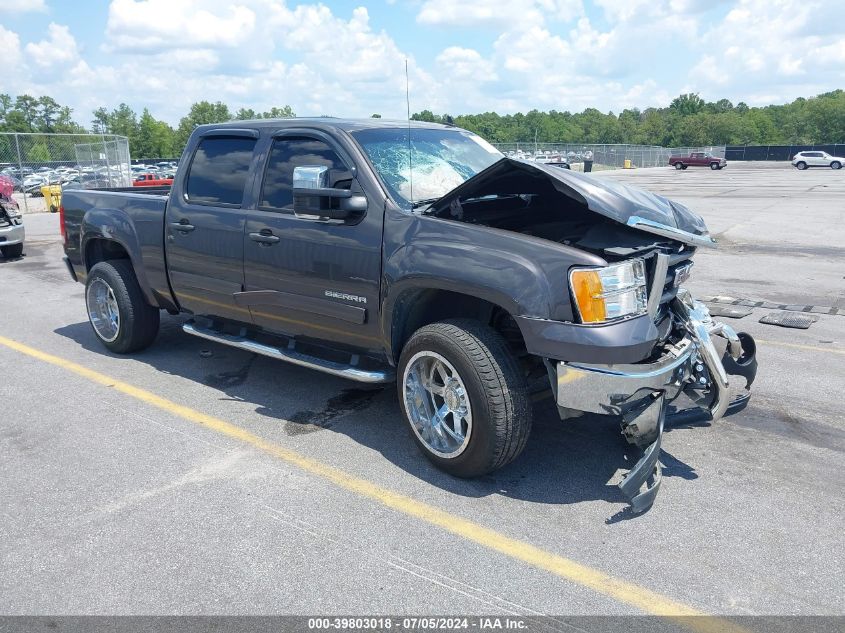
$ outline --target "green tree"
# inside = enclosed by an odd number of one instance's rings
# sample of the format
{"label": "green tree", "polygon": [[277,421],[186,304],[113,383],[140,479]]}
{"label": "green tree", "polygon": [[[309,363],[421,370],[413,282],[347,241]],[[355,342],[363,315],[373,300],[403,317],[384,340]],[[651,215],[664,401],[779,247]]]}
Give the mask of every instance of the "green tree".
{"label": "green tree", "polygon": [[43,142],[40,141],[33,144],[26,152],[23,158],[25,161],[38,162],[47,162],[51,160],[51,155],[49,149]]}
{"label": "green tree", "polygon": [[176,133],[165,121],[156,120],[145,107],[138,122],[138,126],[135,157],[143,159],[154,158],[169,158],[177,154],[175,137]]}
{"label": "green tree", "polygon": [[219,101],[214,103],[206,101],[201,101],[192,105],[188,114],[180,120],[176,135],[177,146],[180,152],[187,142],[190,135],[197,126],[201,125],[225,122],[234,119],[231,114],[227,105]]}
{"label": "green tree", "polygon": [[696,93],[686,93],[675,98],[670,105],[670,109],[681,116],[687,116],[696,114],[703,110],[705,106],[704,100]]}

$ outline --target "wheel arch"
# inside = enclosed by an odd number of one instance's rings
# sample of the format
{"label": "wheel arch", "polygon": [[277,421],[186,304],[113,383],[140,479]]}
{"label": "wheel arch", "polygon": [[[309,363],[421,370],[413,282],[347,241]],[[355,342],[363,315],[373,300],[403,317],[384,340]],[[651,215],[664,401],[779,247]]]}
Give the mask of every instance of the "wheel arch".
{"label": "wheel arch", "polygon": [[448,319],[465,318],[474,320],[498,330],[506,329],[507,338],[512,344],[525,346],[522,335],[513,318],[513,312],[504,305],[473,293],[433,286],[408,288],[400,292],[385,313],[383,324],[385,328],[385,340],[390,344],[386,354],[391,363],[397,364],[404,345],[418,329],[430,324]]}
{"label": "wheel arch", "polygon": [[140,244],[133,221],[124,210],[116,209],[94,208],[85,213],[82,222],[82,235],[80,249],[86,278],[92,267],[101,261],[107,261],[111,259],[125,259],[130,262],[145,301],[151,306],[158,307],[158,303],[155,298],[144,268]]}

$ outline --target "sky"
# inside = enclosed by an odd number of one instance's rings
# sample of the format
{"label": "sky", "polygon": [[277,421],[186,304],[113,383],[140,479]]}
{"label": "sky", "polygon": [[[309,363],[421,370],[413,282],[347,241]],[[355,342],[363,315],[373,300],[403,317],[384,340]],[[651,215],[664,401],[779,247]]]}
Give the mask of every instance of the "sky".
{"label": "sky", "polygon": [[309,2],[269,0],[0,0],[0,93],[48,95],[73,108],[76,121],[89,126],[93,109],[104,106],[111,110],[123,101],[139,112],[146,106],[154,116],[176,125],[194,101],[207,100],[260,111],[289,104],[298,115],[406,117],[406,59],[408,66],[411,110],[456,114],[539,110],[580,111],[588,107],[619,113],[623,108],[665,106],[680,93],[697,92],[706,100],[728,99],[753,105],[783,103],[845,86],[845,0],[373,0]]}

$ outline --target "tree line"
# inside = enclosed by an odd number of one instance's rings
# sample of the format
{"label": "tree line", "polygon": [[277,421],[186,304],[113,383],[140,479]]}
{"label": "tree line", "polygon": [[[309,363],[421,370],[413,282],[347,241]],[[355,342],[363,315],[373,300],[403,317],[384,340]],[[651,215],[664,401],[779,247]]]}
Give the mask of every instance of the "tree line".
{"label": "tree line", "polygon": [[[666,108],[626,109],[618,114],[588,108],[579,113],[551,110],[503,115],[493,112],[460,115],[436,114],[427,109],[412,115],[413,120],[447,123],[470,130],[495,143],[623,143],[672,147],[682,146],[845,143],[845,90],[836,90],[810,98],[799,98],[787,104],[751,108],[742,102],[735,105],[727,99],[709,103],[694,93],[680,95]],[[233,111],[225,103],[202,101],[193,104],[176,127],[154,117],[146,107],[139,115],[125,102],[111,110],[101,107],[93,112],[90,124],[86,127],[73,120],[71,107],[63,106],[50,97],[0,95],[0,132],[96,133],[121,135],[128,137],[131,157],[141,159],[179,156],[191,132],[197,125],[260,118],[284,118],[296,116],[290,106],[274,107],[265,113],[243,108]]]}
{"label": "tree line", "polygon": [[799,98],[787,104],[752,108],[742,102],[735,105],[726,99],[708,103],[695,93],[679,95],[666,108],[626,109],[617,115],[612,112],[605,114],[592,107],[578,113],[533,110],[525,114],[500,115],[494,112],[454,116],[433,114],[429,109],[413,115],[414,120],[448,123],[473,131],[493,143],[620,143],[669,147],[724,145],[811,144],[845,143],[845,91],[840,89],[810,98]]}

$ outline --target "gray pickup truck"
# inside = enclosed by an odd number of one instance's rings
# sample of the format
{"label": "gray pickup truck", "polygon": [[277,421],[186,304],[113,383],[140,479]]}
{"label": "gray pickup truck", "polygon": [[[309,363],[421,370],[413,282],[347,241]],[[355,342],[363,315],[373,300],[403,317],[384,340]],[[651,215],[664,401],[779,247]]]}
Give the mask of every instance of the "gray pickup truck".
{"label": "gray pickup truck", "polygon": [[701,218],[683,206],[659,196],[540,163],[506,158],[480,137],[455,127],[418,123],[322,118],[242,122],[197,127],[189,140],[171,189],[65,190],[60,217],[67,265],[73,279],[85,283],[85,301],[94,333],[108,349],[121,354],[142,350],[155,340],[161,310],[191,316],[182,327],[189,334],[360,382],[397,384],[400,405],[416,443],[432,463],[455,476],[474,478],[515,460],[526,444],[532,421],[531,391],[538,385],[553,392],[562,418],[588,413],[618,416],[624,437],[644,450],[640,459],[619,485],[637,513],[651,506],[660,484],[660,441],[670,402],[683,395],[693,406],[684,408],[715,420],[746,402],[756,369],[754,339],[717,321],[681,286],[689,276],[695,249],[714,245]]}

